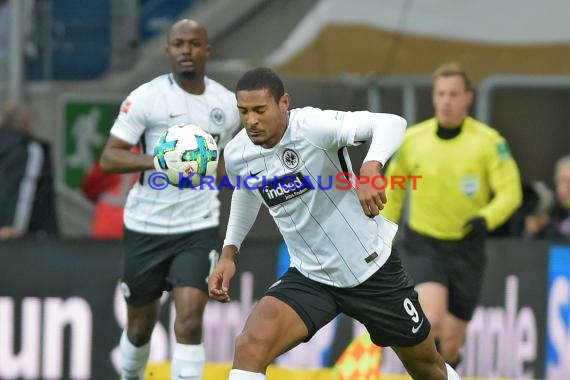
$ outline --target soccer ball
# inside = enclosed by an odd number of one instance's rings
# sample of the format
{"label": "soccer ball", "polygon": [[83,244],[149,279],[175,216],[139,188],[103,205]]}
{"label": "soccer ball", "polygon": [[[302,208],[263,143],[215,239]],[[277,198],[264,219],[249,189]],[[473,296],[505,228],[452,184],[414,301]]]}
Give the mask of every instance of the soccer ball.
{"label": "soccer ball", "polygon": [[199,186],[202,176],[213,176],[217,169],[219,153],[215,139],[209,134],[196,125],[190,124],[184,124],[171,127],[161,134],[154,147],[154,165],[156,170],[164,173],[168,176],[169,184],[178,187],[185,177],[191,177],[187,179],[195,186]]}

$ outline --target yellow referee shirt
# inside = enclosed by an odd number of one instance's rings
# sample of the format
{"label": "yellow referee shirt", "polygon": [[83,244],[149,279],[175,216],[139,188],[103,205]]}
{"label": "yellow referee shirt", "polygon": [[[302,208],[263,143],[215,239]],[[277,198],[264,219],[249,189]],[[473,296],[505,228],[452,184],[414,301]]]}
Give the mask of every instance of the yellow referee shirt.
{"label": "yellow referee shirt", "polygon": [[[392,185],[391,176],[422,176],[416,180],[416,190],[412,189],[413,182],[409,179],[406,184],[409,198],[409,225],[416,232],[438,239],[455,240],[463,238],[465,234],[464,224],[470,219],[476,216],[482,216],[486,221],[488,228],[492,230],[504,223],[522,203],[522,190],[519,170],[509,150],[506,140],[495,130],[468,116],[464,121],[461,132],[452,139],[443,139],[437,136],[437,122],[434,118],[408,128],[400,149],[390,162],[386,175]],[[381,213],[390,220],[398,223],[401,217],[406,189],[402,190],[397,186],[387,186],[386,192],[388,201]]]}

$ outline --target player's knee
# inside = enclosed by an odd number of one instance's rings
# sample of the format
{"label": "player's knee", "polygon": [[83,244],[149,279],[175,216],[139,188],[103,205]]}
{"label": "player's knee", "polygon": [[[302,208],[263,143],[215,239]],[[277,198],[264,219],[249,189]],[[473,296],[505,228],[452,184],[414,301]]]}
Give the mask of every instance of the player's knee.
{"label": "player's knee", "polygon": [[131,343],[138,347],[145,344],[150,340],[156,321],[152,313],[131,312],[128,316],[127,329],[127,335]]}
{"label": "player's knee", "polygon": [[443,317],[438,314],[428,315],[426,314],[431,326],[431,332],[433,336],[439,336],[442,330],[443,324]]}
{"label": "player's knee", "polygon": [[189,314],[187,315],[177,315],[174,325],[174,329],[176,337],[180,339],[181,337],[185,341],[194,342],[198,342],[201,340],[202,326],[203,324],[201,315],[193,314]]}
{"label": "player's knee", "polygon": [[440,353],[443,358],[446,362],[451,363],[455,362],[458,358],[460,350],[463,344],[463,339],[458,336],[452,338],[443,340],[440,344]]}
{"label": "player's knee", "polygon": [[268,358],[268,352],[270,352],[270,345],[264,340],[248,332],[243,332],[235,339],[235,348],[236,356],[239,356],[240,360],[246,361],[251,364],[255,363],[256,366],[263,367],[269,365],[273,358]]}
{"label": "player's knee", "polygon": [[129,340],[134,346],[139,347],[144,345],[150,341],[153,329],[154,326],[149,326],[132,324],[127,329],[127,336]]}

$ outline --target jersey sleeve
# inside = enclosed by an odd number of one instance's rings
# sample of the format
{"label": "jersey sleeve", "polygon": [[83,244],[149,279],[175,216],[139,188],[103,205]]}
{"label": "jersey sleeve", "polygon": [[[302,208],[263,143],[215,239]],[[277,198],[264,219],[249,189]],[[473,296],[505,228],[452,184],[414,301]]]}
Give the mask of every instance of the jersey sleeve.
{"label": "jersey sleeve", "polygon": [[149,84],[145,84],[133,91],[123,102],[118,116],[112,128],[110,133],[114,136],[133,145],[135,145],[143,134],[145,130],[147,121],[147,112],[150,107],[148,93]]}
{"label": "jersey sleeve", "polygon": [[314,146],[325,150],[332,149],[337,149],[341,147],[357,145],[362,142],[354,142],[355,128],[352,128],[350,123],[346,123],[347,115],[352,112],[346,112],[331,110],[323,110],[316,108],[306,107],[297,111],[299,112],[295,116],[295,121],[299,127],[299,133]]}
{"label": "jersey sleeve", "polygon": [[372,161],[377,161],[384,165],[400,146],[404,137],[407,123],[405,119],[397,115],[385,113],[373,113],[365,111],[355,112],[351,114],[355,119],[353,123],[356,127],[355,136],[355,141],[370,140],[370,145],[369,150],[363,162]]}
{"label": "jersey sleeve", "polygon": [[489,180],[490,187],[494,195],[491,201],[477,213],[485,218],[489,230],[495,229],[507,220],[518,208],[521,204],[522,200],[522,185],[519,170],[517,164],[512,156],[505,138],[499,137],[488,151],[486,169]]}
{"label": "jersey sleeve", "polygon": [[[226,234],[223,246],[232,245],[236,246],[239,250],[243,241],[247,235],[256,219],[261,205],[261,200],[256,197],[252,190],[242,188],[233,190],[230,212]],[[239,179],[235,173],[232,163],[226,163],[226,169],[229,178],[234,186],[238,185]]]}
{"label": "jersey sleeve", "polygon": [[370,140],[371,146],[367,156],[364,161],[376,160],[384,164],[399,146],[405,134],[406,120],[397,115],[382,113],[373,113],[366,111],[346,112],[331,110],[322,110],[308,107],[301,110],[299,121],[304,138],[308,139],[313,145],[323,149],[337,149],[342,147],[359,145]]}

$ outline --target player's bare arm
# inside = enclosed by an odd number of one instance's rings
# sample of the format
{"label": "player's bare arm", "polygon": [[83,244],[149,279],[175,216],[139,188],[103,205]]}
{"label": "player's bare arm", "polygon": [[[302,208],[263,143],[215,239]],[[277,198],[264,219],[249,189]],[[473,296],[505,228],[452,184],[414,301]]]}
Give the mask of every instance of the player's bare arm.
{"label": "player's bare arm", "polygon": [[25,234],[25,231],[22,230],[11,226],[1,226],[0,229],[0,241],[5,240],[16,238],[21,236]]}
{"label": "player's bare arm", "polygon": [[235,274],[236,270],[235,258],[237,254],[237,247],[233,245],[228,245],[223,247],[221,256],[218,263],[209,277],[208,281],[209,293],[210,297],[220,302],[230,302],[229,289],[229,283]]}
{"label": "player's bare arm", "polygon": [[383,187],[381,183],[377,183],[381,179],[377,179],[373,187],[372,178],[378,176],[382,167],[381,163],[377,161],[369,161],[362,164],[360,171],[360,175],[364,180],[359,183],[357,191],[361,206],[365,214],[370,217],[374,217],[378,215],[379,211],[383,209],[384,205],[387,201],[386,195],[384,189],[378,189]]}
{"label": "player's bare arm", "polygon": [[219,184],[222,178],[226,176],[227,176],[227,174],[225,166],[225,162],[223,154],[223,151],[220,151],[217,168],[217,181],[216,179],[217,184]]}
{"label": "player's bare arm", "polygon": [[103,150],[100,160],[100,164],[103,171],[109,173],[121,173],[130,172],[153,169],[154,168],[153,157],[149,155],[131,152],[133,145],[122,140],[114,136],[110,136]]}

